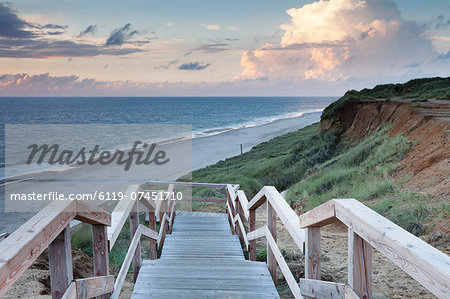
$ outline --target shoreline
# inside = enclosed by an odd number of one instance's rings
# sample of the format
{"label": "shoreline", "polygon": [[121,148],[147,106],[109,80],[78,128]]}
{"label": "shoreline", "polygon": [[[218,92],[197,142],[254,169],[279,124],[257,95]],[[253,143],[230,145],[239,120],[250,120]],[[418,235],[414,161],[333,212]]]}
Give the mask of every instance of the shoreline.
{"label": "shoreline", "polygon": [[[281,119],[263,125],[232,130],[210,136],[199,137],[192,139],[175,141],[166,145],[172,148],[186,146],[183,142],[192,142],[192,164],[189,169],[179,170],[160,178],[161,181],[173,181],[190,172],[216,163],[220,161],[240,154],[240,144],[243,144],[243,152],[247,152],[253,147],[263,142],[290,132],[298,130],[304,127],[319,121],[321,112],[307,113],[297,118]],[[50,187],[54,187],[56,192],[68,190],[64,187],[71,180],[71,176],[83,176],[91,178],[101,178],[109,169],[91,169],[87,171],[81,167],[70,168],[65,171],[45,171],[37,173],[36,172],[13,177],[18,181],[8,182],[8,186],[0,185],[0,188],[16,188],[21,190],[21,192],[32,191],[39,182],[44,180],[48,182]],[[0,197],[0,233],[6,232],[11,233],[35,214],[33,212],[5,212],[5,198],[4,193]],[[125,191],[131,181],[121,179],[109,184],[100,182],[96,185],[99,190],[103,187],[116,189],[110,191]],[[132,181],[136,183],[143,183],[152,179],[144,177],[139,181]],[[20,185],[15,183],[21,181]]]}

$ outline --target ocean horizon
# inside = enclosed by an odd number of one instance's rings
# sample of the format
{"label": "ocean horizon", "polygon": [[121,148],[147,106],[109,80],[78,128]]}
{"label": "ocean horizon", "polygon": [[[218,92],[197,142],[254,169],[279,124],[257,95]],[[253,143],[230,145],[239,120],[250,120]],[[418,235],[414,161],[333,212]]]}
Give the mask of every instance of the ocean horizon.
{"label": "ocean horizon", "polygon": [[[192,138],[211,136],[238,129],[264,125],[275,121],[303,116],[304,114],[321,112],[328,105],[336,99],[336,97],[0,97],[0,118],[3,132],[6,124],[168,124],[192,124]],[[5,176],[5,162],[4,151],[0,157],[0,178]],[[0,135],[0,144],[4,149],[5,143],[5,134]],[[111,147],[122,148],[128,146],[123,144],[111,144]],[[180,136],[167,136],[167,139],[175,138]]]}

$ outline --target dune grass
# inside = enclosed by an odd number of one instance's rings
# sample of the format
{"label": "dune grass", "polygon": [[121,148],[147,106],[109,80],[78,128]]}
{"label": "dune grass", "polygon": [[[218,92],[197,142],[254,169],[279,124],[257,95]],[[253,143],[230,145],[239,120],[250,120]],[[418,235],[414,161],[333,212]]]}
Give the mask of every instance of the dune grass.
{"label": "dune grass", "polygon": [[[264,185],[273,185],[280,190],[284,190],[301,180],[314,165],[322,163],[334,156],[337,150],[338,140],[336,135],[332,132],[321,134],[317,132],[319,124],[315,124],[298,131],[289,133],[260,144],[256,146],[250,151],[241,155],[221,161],[213,165],[193,172],[192,177],[193,181],[211,182],[220,183],[238,183],[246,193],[248,197],[255,195]],[[211,190],[200,190],[196,188],[196,195],[201,196],[213,195]],[[190,180],[189,177],[184,180]]]}
{"label": "dune grass", "polygon": [[[390,136],[387,125],[363,141],[349,144],[340,142],[338,136],[332,132],[324,134],[317,131],[318,123],[298,131],[286,134],[259,145],[242,155],[227,159],[216,164],[193,172],[191,180],[200,182],[237,183],[246,193],[248,198],[252,198],[264,185],[274,185],[280,192],[287,189],[286,200],[298,209],[304,211],[309,210],[333,198],[355,198],[414,234],[420,235],[426,232],[428,220],[450,207],[444,207],[434,198],[427,195],[411,193],[403,189],[402,185],[407,182],[410,177],[393,180],[391,175],[400,165],[412,144],[403,135]],[[211,190],[199,190],[197,196],[214,195]]]}

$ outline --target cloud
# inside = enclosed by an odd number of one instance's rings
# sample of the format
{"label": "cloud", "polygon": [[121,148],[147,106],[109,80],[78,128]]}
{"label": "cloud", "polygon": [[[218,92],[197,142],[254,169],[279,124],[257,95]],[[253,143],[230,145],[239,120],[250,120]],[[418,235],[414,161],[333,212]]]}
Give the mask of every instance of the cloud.
{"label": "cloud", "polygon": [[[0,3],[0,57],[15,58],[51,58],[74,57],[90,57],[102,55],[126,55],[144,51],[136,47],[122,48],[110,47],[104,45],[85,43],[67,39],[65,40],[52,38],[55,36],[63,34],[66,30],[68,26],[56,24],[32,24],[18,17],[17,15],[8,5]],[[130,26],[129,24],[114,31],[110,38],[110,44],[121,44],[137,32],[134,31],[130,32]],[[94,32],[97,25],[91,25],[81,32],[80,36]],[[137,41],[138,46],[148,41]]]}
{"label": "cloud", "polygon": [[82,37],[88,34],[95,34],[97,30],[97,25],[89,25],[88,27],[79,33],[78,37]]}
{"label": "cloud", "polygon": [[40,58],[83,57],[90,57],[102,55],[125,55],[134,53],[143,52],[143,50],[136,48],[113,48],[96,45],[95,44],[79,43],[70,40],[56,41],[41,40],[27,39],[29,40],[21,39],[10,40],[8,39],[0,39],[0,57],[21,58]]}
{"label": "cloud", "polygon": [[174,64],[178,63],[178,61],[180,60],[177,59],[173,60],[169,62],[166,64],[154,67],[154,69],[169,69],[170,66]]}
{"label": "cloud", "polygon": [[201,24],[202,27],[209,30],[221,30],[221,26],[220,25],[208,24]]}
{"label": "cloud", "polygon": [[228,26],[228,29],[234,31],[238,30],[238,28],[233,26]]}
{"label": "cloud", "polygon": [[238,41],[240,39],[238,38],[224,38],[225,41],[234,42],[234,41]]}
{"label": "cloud", "polygon": [[112,31],[110,35],[107,39],[105,45],[108,46],[119,46],[123,44],[128,40],[133,37],[133,35],[137,34],[139,32],[136,30],[131,31],[131,24],[129,23],[120,28],[117,28]]}
{"label": "cloud", "polygon": [[241,64],[244,68],[243,72],[235,77],[235,81],[267,77],[273,80],[285,80],[297,82],[308,80],[343,81],[352,78],[364,78],[370,76],[401,75],[411,71],[411,66],[415,66],[417,73],[444,71],[444,67],[431,64],[433,60],[439,55],[433,48],[431,42],[424,37],[423,30],[416,22],[408,21],[402,18],[396,4],[391,0],[319,0],[299,8],[293,8],[286,11],[291,19],[289,23],[281,26],[284,34],[278,43],[267,43],[257,49],[245,51],[241,59]]}
{"label": "cloud", "polygon": [[226,46],[228,46],[228,44],[224,43],[216,43],[214,44],[202,44],[190,50],[191,51],[199,51],[205,53],[213,53],[225,51],[227,50]]}
{"label": "cloud", "polygon": [[32,25],[19,18],[15,12],[11,10],[11,8],[4,3],[0,3],[0,37],[11,38],[31,38],[37,36],[33,32],[29,30]]}
{"label": "cloud", "polygon": [[202,70],[210,66],[210,64],[203,64],[199,62],[193,62],[189,63],[182,64],[177,68],[180,70],[187,70],[191,71],[196,70]]}
{"label": "cloud", "polygon": [[166,26],[171,27],[176,25],[176,23],[172,22],[167,22],[163,24]]}

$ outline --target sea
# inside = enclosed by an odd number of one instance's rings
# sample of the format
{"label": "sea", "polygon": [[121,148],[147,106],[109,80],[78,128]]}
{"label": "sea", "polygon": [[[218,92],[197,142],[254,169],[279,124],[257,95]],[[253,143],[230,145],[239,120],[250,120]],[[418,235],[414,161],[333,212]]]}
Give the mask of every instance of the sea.
{"label": "sea", "polygon": [[298,117],[310,113],[316,113],[321,111],[338,97],[0,97],[0,128],[2,132],[0,136],[0,177],[4,177],[5,157],[5,124],[153,124],[188,124],[192,126],[192,138],[200,138],[242,128],[262,125],[283,119]]}

